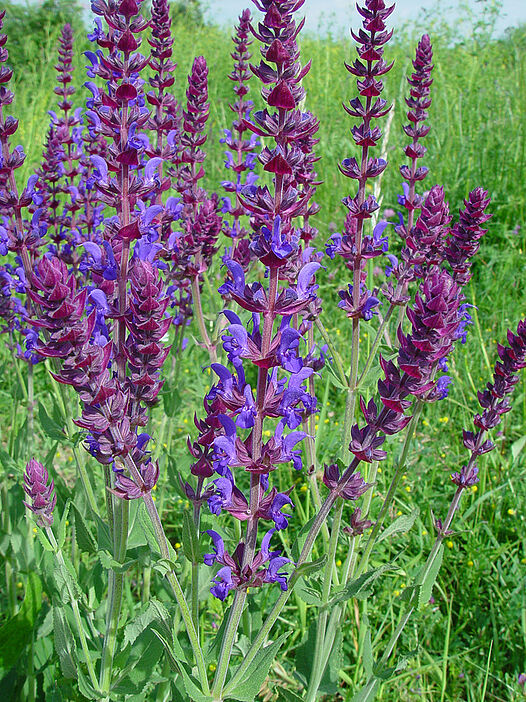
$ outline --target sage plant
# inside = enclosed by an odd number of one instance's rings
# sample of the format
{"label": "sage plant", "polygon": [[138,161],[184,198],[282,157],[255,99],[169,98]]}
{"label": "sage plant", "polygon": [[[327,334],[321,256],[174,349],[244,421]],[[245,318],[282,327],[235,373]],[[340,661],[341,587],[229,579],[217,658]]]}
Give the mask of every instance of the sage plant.
{"label": "sage plant", "polygon": [[[285,606],[300,601],[305,640],[295,644],[297,677],[285,676],[292,697],[310,702],[338,692],[329,663],[346,630],[349,605],[361,614],[356,599],[372,599],[372,586],[399,563],[384,562],[383,540],[408,529],[417,516],[391,519],[393,505],[425,405],[445,399],[451,379],[444,373],[457,344],[465,341],[468,316],[465,289],[489,216],[489,195],[481,186],[470,191],[457,218],[451,215],[444,187],[435,183],[424,196],[415,191],[428,172],[418,161],[425,155],[433,51],[427,34],[419,42],[409,83],[406,164],[399,169],[405,180],[399,256],[389,253],[388,222],[377,222],[378,200],[369,190],[389,165],[373,153],[382,136],[379,120],[391,110],[381,95],[391,64],[383,56],[393,32],[387,27],[394,8],[381,0],[367,0],[357,7],[363,26],[353,34],[359,57],[345,68],[356,78],[357,95],[344,108],[352,118],[353,153],[339,164],[340,171],[358,185],[344,200],[344,228],[326,243],[327,258],[317,250],[318,118],[307,108],[309,64],[299,60],[302,0],[253,0],[260,20],[243,11],[235,34],[233,126],[223,133],[231,179],[220,184],[233,198],[222,202],[202,187],[209,129],[208,66],[202,55],[193,61],[182,109],[174,96],[175,68],[168,0],[153,0],[150,11],[140,0],[91,0],[96,22],[90,38],[86,110],[75,110],[71,78],[73,49],[71,27],[63,27],[59,52],[59,114],[53,115],[41,164],[20,192],[14,173],[25,161],[22,148],[10,146],[19,122],[4,112],[13,103],[4,34],[0,36],[0,255],[8,257],[0,273],[0,314],[8,332],[26,329],[28,359],[43,359],[57,386],[74,388],[77,405],[73,433],[64,396],[52,386],[64,409],[46,420],[50,436],[84,446],[101,476],[75,453],[83,494],[70,491],[53,465],[53,454],[26,462],[23,485],[49,594],[59,665],[71,679],[70,695],[96,699],[255,700],[287,635]],[[415,609],[429,599],[462,493],[477,483],[480,457],[494,447],[487,433],[498,425],[526,360],[526,324],[521,322],[499,351],[493,379],[478,397],[482,409],[463,436],[470,458],[459,470],[449,471],[456,490],[445,519],[435,519],[436,537],[426,561],[404,593],[398,615],[373,636],[382,651],[374,663],[356,661],[355,693],[369,701],[393,671],[389,659]],[[163,428],[174,421],[162,411],[178,381],[185,330],[193,314],[210,361],[209,378],[188,444],[188,468],[162,445]],[[345,406],[340,446],[323,466],[315,416],[322,409],[319,380],[336,385]],[[320,297],[321,270],[337,255],[352,278],[333,299]],[[333,311],[350,319],[344,335],[350,358],[342,357],[325,321]],[[188,500],[180,512],[155,497],[159,484]],[[368,263],[386,258],[391,269],[383,286]],[[249,71],[261,84],[261,104],[247,100]],[[363,647],[373,638],[367,617],[359,617],[358,640]],[[376,332],[366,355],[359,337],[365,323]],[[260,42],[261,60],[249,66],[251,35]],[[337,566],[337,551],[344,538],[345,562]],[[312,491],[302,499],[302,470]],[[223,279],[215,298],[211,281]],[[387,488],[378,483],[382,464]],[[174,353],[172,376],[166,359]]]}

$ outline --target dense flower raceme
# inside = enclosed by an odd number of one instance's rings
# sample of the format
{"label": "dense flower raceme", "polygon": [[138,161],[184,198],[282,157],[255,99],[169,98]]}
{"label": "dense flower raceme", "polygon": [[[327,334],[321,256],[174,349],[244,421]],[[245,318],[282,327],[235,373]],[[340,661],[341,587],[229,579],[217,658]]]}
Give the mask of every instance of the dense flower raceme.
{"label": "dense flower raceme", "polygon": [[526,367],[526,321],[520,321],[515,335],[510,329],[507,335],[508,346],[498,345],[498,353],[500,360],[496,362],[492,382],[488,382],[485,390],[478,393],[478,399],[483,411],[474,417],[475,431],[464,430],[463,435],[464,445],[471,454],[469,461],[460,471],[452,474],[452,480],[459,488],[464,489],[472,486],[478,482],[478,469],[476,463],[478,457],[492,450],[494,446],[491,440],[485,438],[487,432],[497,426],[501,421],[501,416],[511,410],[508,398],[512,393],[518,381],[518,371]]}
{"label": "dense flower raceme", "polygon": [[31,459],[27,464],[24,473],[24,490],[28,497],[30,502],[23,502],[37,517],[37,522],[41,527],[51,526],[53,523],[53,513],[56,503],[56,496],[54,488],[54,481],[49,479],[48,473],[45,467],[35,459]]}
{"label": "dense flower raceme", "polygon": [[[259,520],[270,521],[276,529],[286,528],[292,503],[288,490],[280,493],[270,485],[269,476],[281,464],[291,462],[298,470],[301,466],[299,443],[307,436],[300,426],[316,410],[316,399],[305,386],[310,377],[323,366],[323,353],[319,360],[304,338],[311,323],[306,318],[317,297],[314,277],[321,264],[299,248],[301,231],[294,224],[295,218],[309,214],[309,200],[315,191],[315,181],[307,173],[313,162],[312,152],[319,122],[309,113],[302,113],[299,107],[305,93],[300,82],[310,68],[300,66],[296,37],[303,23],[296,27],[293,14],[304,2],[262,2],[254,2],[265,15],[254,34],[262,43],[262,62],[251,68],[264,84],[262,95],[268,107],[252,115],[253,123],[243,118],[243,125],[258,136],[267,137],[267,144],[258,158],[265,170],[273,175],[273,187],[248,185],[241,192],[242,205],[251,213],[251,224],[254,230],[250,244],[251,253],[268,269],[268,284],[247,283],[242,263],[228,257],[224,258],[228,277],[218,292],[250,314],[248,326],[234,311],[224,311],[229,324],[221,340],[232,369],[220,364],[211,364],[218,378],[205,401],[207,418],[197,422],[201,436],[191,447],[195,462],[191,470],[203,480],[218,475],[208,486],[214,489],[207,503],[214,514],[224,510],[247,524],[245,538],[229,554],[215,537],[217,559],[223,566],[217,574],[212,593],[224,599],[231,589],[239,591],[268,582],[279,582],[283,590],[287,580],[277,572],[287,560],[268,551],[267,536],[256,556],[257,531]],[[256,365],[258,378],[254,389],[246,379],[245,366],[248,362]],[[250,474],[250,495],[246,496],[240,488],[241,469]],[[262,437],[265,419],[273,420],[273,431],[267,441]]]}
{"label": "dense flower raceme", "polygon": [[449,205],[444,198],[444,189],[435,185],[427,194],[416,222],[406,237],[405,245],[402,250],[399,259],[393,255],[389,256],[392,266],[390,273],[398,280],[396,290],[389,282],[383,291],[388,300],[393,304],[405,304],[408,300],[407,285],[416,278],[421,278],[428,272],[449,263],[453,277],[458,284],[463,285],[469,281],[470,277],[471,258],[476,254],[480,245],[479,241],[486,231],[482,226],[491,216],[486,211],[490,201],[488,193],[481,188],[473,190],[465,201],[465,208],[459,211],[459,221],[450,229]]}
{"label": "dense flower raceme", "polygon": [[358,43],[357,49],[358,59],[351,64],[346,64],[347,70],[356,77],[359,96],[351,100],[344,108],[348,114],[362,121],[353,127],[351,133],[354,141],[361,151],[361,158],[345,158],[340,165],[340,170],[346,176],[359,182],[357,195],[344,198],[343,203],[348,210],[343,233],[335,235],[328,243],[327,251],[332,258],[336,253],[343,257],[348,268],[353,271],[353,281],[348,290],[340,293],[345,310],[356,326],[360,318],[368,319],[377,312],[375,308],[379,301],[365,286],[366,275],[365,268],[367,260],[387,252],[387,238],[383,235],[387,223],[378,223],[370,236],[364,233],[364,222],[372,217],[379,207],[373,195],[366,195],[366,181],[380,176],[388,165],[384,159],[369,156],[370,149],[376,146],[382,135],[380,128],[372,125],[374,121],[386,115],[390,109],[385,100],[379,97],[384,88],[381,77],[391,69],[392,64],[387,64],[383,58],[384,46],[392,36],[392,31],[387,31],[385,23],[395,6],[387,7],[382,0],[366,0],[364,7],[358,6],[358,10],[363,18],[363,29],[352,35]]}
{"label": "dense flower raceme", "polygon": [[225,153],[225,166],[233,172],[232,179],[223,181],[222,185],[226,192],[233,194],[234,203],[229,196],[223,198],[223,211],[229,214],[232,219],[231,223],[224,220],[224,232],[233,239],[233,246],[230,256],[246,266],[250,260],[250,251],[248,250],[247,231],[243,226],[240,219],[246,212],[241,203],[240,194],[245,186],[254,185],[257,180],[254,170],[256,157],[254,152],[259,142],[255,134],[245,139],[247,128],[244,120],[249,120],[253,102],[245,98],[250,89],[248,83],[250,77],[249,62],[251,55],[248,49],[253,40],[249,39],[251,16],[247,8],[239,17],[239,22],[233,39],[235,46],[232,56],[234,60],[234,69],[229,75],[230,80],[235,83],[234,88],[237,100],[228,106],[236,116],[230,129],[225,129],[221,141],[229,148]]}
{"label": "dense flower raceme", "polygon": [[418,159],[424,158],[427,148],[419,141],[429,133],[430,127],[423,122],[429,117],[427,111],[431,104],[430,90],[432,82],[431,73],[433,68],[432,61],[432,48],[429,36],[424,34],[417,45],[416,54],[413,62],[414,72],[408,79],[410,87],[410,96],[405,99],[409,110],[407,114],[410,123],[403,127],[405,133],[412,139],[412,143],[405,147],[404,153],[410,160],[410,166],[404,165],[400,167],[400,171],[406,182],[404,186],[404,196],[400,198],[400,202],[408,211],[408,219],[407,228],[402,224],[397,228],[397,232],[404,238],[406,233],[411,231],[413,223],[414,211],[420,209],[422,205],[422,197],[415,192],[416,183],[423,180],[427,176],[428,169],[423,166],[418,167]]}

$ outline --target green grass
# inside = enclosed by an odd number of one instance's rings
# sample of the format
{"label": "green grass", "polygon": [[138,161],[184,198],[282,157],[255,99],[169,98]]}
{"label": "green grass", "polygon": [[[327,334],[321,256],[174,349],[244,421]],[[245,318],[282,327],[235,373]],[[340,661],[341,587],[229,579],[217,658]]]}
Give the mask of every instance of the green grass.
{"label": "green grass", "polygon": [[[466,345],[458,348],[450,365],[455,382],[447,401],[426,408],[394,512],[421,508],[420,520],[405,541],[400,571],[390,576],[367,611],[373,628],[373,648],[380,653],[400,607],[399,597],[420,554],[427,554],[433,542],[433,516],[443,516],[452,492],[448,477],[467,457],[461,442],[461,427],[469,427],[477,404],[476,392],[490,379],[497,344],[526,312],[524,252],[526,248],[525,193],[526,29],[522,26],[507,41],[474,39],[452,46],[450,33],[433,37],[435,66],[426,165],[431,169],[425,186],[443,183],[454,214],[470,190],[480,185],[491,193],[493,218],[474,268],[474,278],[467,291],[467,300],[477,305],[478,324],[471,328]],[[497,450],[480,461],[481,481],[477,490],[465,495],[434,594],[435,602],[416,615],[398,645],[397,656],[419,649],[378,696],[382,701],[520,700],[517,676],[526,669],[526,531],[524,508],[526,501],[526,466],[517,441],[526,434],[526,380],[524,376],[515,390],[513,413],[506,415],[496,438]],[[338,173],[337,162],[354,152],[348,133],[352,123],[340,105],[355,95],[354,81],[342,65],[354,56],[352,43],[308,37],[302,41],[302,60],[313,59],[312,71],[305,80],[306,106],[321,119],[318,170],[323,183],[318,189],[320,244],[327,238],[331,222],[339,228],[345,215],[339,200],[351,192],[349,182]],[[189,466],[184,440],[211,378],[200,370],[207,359],[192,343],[183,360],[184,389],[180,410],[163,421],[163,404],[154,412],[153,425],[164,475],[157,495],[173,543],[177,543],[185,500],[177,491],[177,474]],[[202,53],[209,61],[211,117],[206,167],[208,187],[213,188],[223,176],[221,130],[230,123],[230,48],[224,32],[214,27],[193,28],[190,42],[183,26],[175,26],[175,58],[178,64],[176,96],[183,101],[187,73],[194,54]],[[15,74],[14,114],[21,118],[17,138],[29,156],[20,177],[24,179],[38,163],[48,122],[46,111],[54,106],[53,41],[28,56],[30,69]],[[386,79],[386,95],[396,106],[388,144],[390,166],[383,181],[384,207],[394,207],[401,180],[397,167],[403,160],[406,76],[416,39],[407,28],[385,52],[396,64]],[[0,413],[3,445],[20,471],[24,463],[24,407],[9,351],[1,344]],[[338,453],[343,398],[331,384],[320,419],[319,461],[328,461]],[[348,347],[349,325],[336,306],[336,289],[346,282],[345,270],[339,267],[333,280],[324,280],[323,291],[326,324],[343,352]],[[358,609],[347,618],[342,697],[350,700],[355,671]],[[296,517],[314,513],[302,476],[283,470],[278,477],[283,489],[296,479]],[[283,615],[296,631],[288,642],[289,652],[301,642],[310,613],[303,612],[299,626],[297,603],[293,597]],[[71,451],[59,447],[54,463],[59,486],[71,483]],[[44,366],[36,367],[37,398],[47,407],[52,405],[52,388]],[[38,428],[35,451],[42,456],[51,448],[49,438]],[[384,543],[374,556],[380,562],[400,548],[399,543]],[[387,488],[393,461],[388,458],[379,477],[379,493]],[[20,488],[12,478],[3,476],[13,499],[20,499]],[[79,52],[75,82],[80,91],[85,61]],[[88,462],[101,496],[102,478],[98,465]],[[252,96],[257,106],[262,103],[254,84]],[[282,536],[289,547],[295,530]],[[276,668],[270,683],[280,680]],[[389,441],[396,452],[397,436]],[[344,542],[338,556],[345,559]],[[376,497],[371,510],[379,509]],[[326,384],[319,382],[320,396]]]}

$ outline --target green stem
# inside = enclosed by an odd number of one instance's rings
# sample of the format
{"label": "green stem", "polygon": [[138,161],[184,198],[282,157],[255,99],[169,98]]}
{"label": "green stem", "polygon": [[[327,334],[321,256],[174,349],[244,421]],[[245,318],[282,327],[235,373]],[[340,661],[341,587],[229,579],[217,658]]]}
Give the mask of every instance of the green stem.
{"label": "green stem", "polygon": [[151,577],[152,570],[151,566],[145,566],[143,570],[143,584],[141,596],[141,601],[143,604],[147,603],[150,599],[150,595]]}
{"label": "green stem", "polygon": [[392,315],[395,305],[390,304],[388,310],[379,327],[368,356],[364,367],[356,383],[356,387],[360,386],[365,378],[376,355],[376,352]]}
{"label": "green stem", "polygon": [[332,580],[332,576],[339,537],[344,503],[343,498],[338,498],[335,507],[335,511],[325,569],[324,580],[322,594],[322,603],[318,617],[316,639],[313,665],[305,702],[314,702],[323,674],[325,667],[324,653],[328,612],[327,606],[330,594]]}
{"label": "green stem", "polygon": [[341,383],[347,388],[348,383],[348,379],[344,368],[342,359],[333,342],[327,330],[317,315],[315,321],[316,327],[330,350],[334,362],[337,375]]}
{"label": "green stem", "polygon": [[415,412],[408,425],[401,455],[399,459],[397,467],[375,523],[355,572],[356,578],[363,573],[367,565],[369,557],[383,524],[383,522],[396,492],[400,479],[404,469],[410,447],[423,406],[422,400],[415,400]]}
{"label": "green stem", "polygon": [[[110,570],[109,575],[109,591],[105,638],[104,639],[100,675],[100,688],[102,692],[108,694],[111,688],[113,663],[116,647],[117,635],[122,603],[123,593],[124,573],[120,573]],[[115,559],[120,563],[124,563],[127,548],[128,530],[129,504],[127,500],[119,500],[114,511],[115,518],[114,549]]]}
{"label": "green stem", "polygon": [[[199,639],[199,564],[198,562],[192,562],[191,583],[191,597],[192,617],[197,634]],[[197,537],[199,540],[200,518],[200,503],[194,502],[193,516]],[[203,478],[199,475],[197,490],[197,495],[200,496],[203,482]]]}
{"label": "green stem", "polygon": [[[90,680],[95,690],[98,691],[98,682],[92,660],[90,654],[82,621],[77,600],[74,593],[70,589],[66,579],[66,586],[68,589],[69,599],[73,612],[77,628],[78,635],[80,640],[86,663]],[[48,538],[55,550],[56,557],[59,563],[65,568],[66,566],[62,552],[57,543],[51,527],[46,527],[46,533]]]}
{"label": "green stem", "polygon": [[[173,571],[168,571],[166,577],[172,588],[181,613],[192,648],[198,669],[199,677],[203,692],[209,695],[209,687],[204,656],[199,643],[199,638],[193,621],[191,612],[187,602],[182,588],[176,575]],[[167,539],[161,521],[151,494],[147,492],[143,497],[144,502],[154,529],[156,540],[159,546],[163,558],[170,562],[170,552]],[[137,480],[137,469],[128,462],[127,463],[135,480]]]}
{"label": "green stem", "polygon": [[34,368],[32,363],[28,361],[27,367],[28,371],[27,384],[27,408],[28,430],[28,441],[29,455],[32,455],[34,443]]}
{"label": "green stem", "polygon": [[211,693],[214,698],[219,697],[221,700],[221,690],[225,681],[229,666],[231,653],[244,607],[247,595],[247,590],[237,590],[222,644],[221,651],[215,678]]}

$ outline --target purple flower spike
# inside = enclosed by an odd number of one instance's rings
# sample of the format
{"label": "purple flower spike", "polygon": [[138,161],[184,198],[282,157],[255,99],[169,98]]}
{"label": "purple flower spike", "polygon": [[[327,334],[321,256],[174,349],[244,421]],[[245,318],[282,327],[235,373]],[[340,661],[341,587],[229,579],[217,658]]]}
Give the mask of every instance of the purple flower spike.
{"label": "purple flower spike", "polygon": [[54,481],[52,480],[48,483],[49,478],[48,473],[44,466],[39,462],[32,458],[26,466],[24,474],[24,490],[30,499],[30,502],[23,502],[27,507],[38,516],[37,523],[42,527],[51,526],[53,523],[53,512],[56,502],[56,495],[54,489]]}
{"label": "purple flower spike", "polygon": [[490,202],[487,191],[478,188],[469,193],[468,199],[464,201],[465,209],[460,211],[459,222],[455,224],[451,231],[446,247],[445,256],[452,269],[454,278],[460,284],[466,284],[470,279],[471,258],[477,253],[480,245],[479,240],[487,231],[481,226],[493,216],[485,212]]}
{"label": "purple flower spike", "polygon": [[452,480],[461,491],[478,483],[478,469],[475,462],[479,456],[492,450],[495,446],[490,440],[485,438],[486,432],[496,427],[501,421],[501,416],[511,410],[508,398],[512,393],[519,380],[518,375],[519,370],[526,368],[526,321],[521,321],[518,325],[516,335],[509,329],[507,335],[508,346],[498,345],[498,354],[501,360],[496,362],[492,382],[488,382],[485,390],[478,393],[479,403],[483,409],[482,413],[475,415],[474,420],[476,431],[463,430],[463,445],[470,451],[471,455],[467,465],[463,466],[460,472],[456,472],[451,475]]}
{"label": "purple flower spike", "polygon": [[[417,161],[425,155],[426,151],[420,140],[428,134],[430,127],[422,123],[429,117],[427,111],[431,104],[430,89],[432,83],[431,72],[433,68],[432,61],[432,48],[429,36],[425,33],[419,41],[413,62],[414,72],[408,80],[410,87],[410,96],[405,100],[409,109],[407,116],[410,122],[403,127],[405,134],[412,139],[412,143],[405,147],[404,154],[412,161],[410,166],[404,165],[400,167],[400,171],[408,185],[402,204],[409,212],[407,231],[411,231],[413,223],[414,211],[420,209],[423,200],[415,191],[416,182],[423,180],[427,174],[427,167],[418,167]],[[405,232],[401,231],[402,237]]]}

